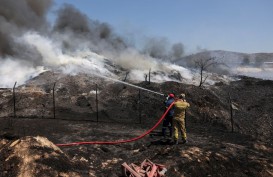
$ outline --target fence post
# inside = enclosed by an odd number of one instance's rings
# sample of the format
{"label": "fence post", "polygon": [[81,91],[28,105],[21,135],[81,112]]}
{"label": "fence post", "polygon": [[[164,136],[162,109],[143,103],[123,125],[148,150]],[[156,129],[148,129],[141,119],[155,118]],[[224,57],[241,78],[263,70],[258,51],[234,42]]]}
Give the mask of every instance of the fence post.
{"label": "fence post", "polygon": [[54,120],[56,118],[56,114],[55,109],[56,111],[55,106],[55,88],[56,82],[54,82],[53,89],[53,112]]}
{"label": "fence post", "polygon": [[151,67],[149,70],[149,85],[150,83],[150,79],[151,75],[150,77],[151,73]]}
{"label": "fence post", "polygon": [[234,125],[233,114],[233,110],[231,98],[230,93],[228,93],[229,97],[230,109],[230,114],[231,122],[232,132],[234,132]]}
{"label": "fence post", "polygon": [[15,89],[17,82],[15,82],[13,89],[13,110],[14,112],[13,117],[16,118],[16,100],[15,93]]}
{"label": "fence post", "polygon": [[141,124],[142,123],[141,110],[141,91],[139,88],[138,102],[139,118],[139,123]]}
{"label": "fence post", "polygon": [[[15,89],[17,82],[18,81],[16,81],[13,88],[13,118],[16,118],[16,100]],[[12,123],[13,125],[12,118],[11,116],[10,121],[10,123],[9,124],[11,128],[13,126]]]}
{"label": "fence post", "polygon": [[99,118],[98,111],[98,95],[97,90],[98,92],[98,87],[96,83],[96,113],[97,123]]}

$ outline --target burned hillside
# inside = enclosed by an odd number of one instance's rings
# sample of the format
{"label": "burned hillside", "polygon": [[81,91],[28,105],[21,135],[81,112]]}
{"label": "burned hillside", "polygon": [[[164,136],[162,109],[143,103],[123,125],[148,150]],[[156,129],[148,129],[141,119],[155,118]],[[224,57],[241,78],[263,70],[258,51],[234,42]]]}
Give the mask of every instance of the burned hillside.
{"label": "burned hillside", "polygon": [[232,81],[231,86],[222,86],[218,88],[214,88],[212,89],[216,94],[221,95],[220,90],[224,90],[230,94],[230,97],[235,106],[234,111],[234,121],[235,129],[239,132],[245,134],[250,135],[260,140],[273,143],[270,137],[273,135],[271,130],[273,125],[272,119],[272,111],[273,111],[272,107],[273,93],[272,95],[273,82],[269,80],[264,80],[247,77],[242,77],[242,80],[233,82]]}
{"label": "burned hillside", "polygon": [[[55,97],[55,115],[56,119],[79,120],[101,121],[110,122],[121,122],[136,123],[140,121],[151,124],[164,112],[164,107],[163,102],[165,98],[164,96],[143,90],[119,83],[110,82],[100,78],[96,78],[85,75],[69,76],[65,76],[55,75],[50,72],[46,72],[35,78],[28,83],[15,89],[15,113],[18,118],[54,118],[53,91],[54,82],[51,80],[56,80]],[[244,77],[239,80],[226,84],[221,83],[211,86],[203,88],[175,82],[153,83],[143,82],[136,85],[158,93],[167,94],[171,92],[178,94],[183,92],[187,94],[187,99],[191,105],[191,109],[188,112],[188,119],[197,122],[202,122],[222,127],[227,130],[231,130],[231,112],[230,107],[232,101],[233,110],[234,128],[237,132],[257,138],[264,141],[268,141],[272,135],[272,101],[273,97],[272,90],[272,81]],[[14,103],[12,89],[1,89],[1,117],[14,117]],[[46,77],[48,81],[40,82],[45,80]]]}
{"label": "burned hillside", "polygon": [[[126,85],[84,75],[66,76],[47,72],[31,80],[25,85],[17,87],[15,91],[16,99],[16,118],[14,118],[12,89],[1,89],[1,129],[2,139],[1,154],[7,151],[8,143],[12,143],[18,138],[24,139],[25,136],[42,136],[46,137],[55,144],[85,141],[114,141],[124,139],[128,139],[139,136],[153,126],[164,112],[163,102],[165,98],[161,93],[166,94],[172,92],[176,94],[184,92],[187,96],[187,100],[191,105],[186,118],[189,141],[187,145],[172,146],[160,136],[161,127],[159,126],[151,135],[132,143],[116,145],[90,145],[66,147],[60,147],[67,155],[67,162],[77,160],[84,164],[80,167],[71,165],[76,169],[70,173],[78,173],[82,176],[89,176],[90,171],[94,171],[94,176],[120,176],[120,166],[123,162],[132,163],[139,163],[147,158],[158,163],[165,164],[168,169],[166,176],[202,176],[206,175],[217,176],[271,176],[273,171],[272,162],[272,116],[272,81],[263,80],[244,77],[228,84],[222,83],[203,88],[191,85],[174,82],[154,83],[142,82],[136,85],[146,89],[154,91],[161,94],[153,93]],[[234,133],[231,132],[230,109],[230,100],[233,104]],[[53,106],[53,87],[56,81],[55,92],[55,120]],[[14,160],[12,167],[20,166],[20,160]],[[43,149],[39,147],[39,152],[44,153]],[[1,167],[8,171],[10,167]],[[48,161],[50,167],[54,162]],[[233,169],[235,165],[239,170]]]}

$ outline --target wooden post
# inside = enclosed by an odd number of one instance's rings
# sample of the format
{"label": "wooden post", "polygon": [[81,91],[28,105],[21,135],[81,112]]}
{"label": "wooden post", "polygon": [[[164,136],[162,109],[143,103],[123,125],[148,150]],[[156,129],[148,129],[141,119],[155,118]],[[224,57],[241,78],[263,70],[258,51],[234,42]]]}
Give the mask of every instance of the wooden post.
{"label": "wooden post", "polygon": [[14,112],[13,117],[16,118],[16,100],[15,93],[15,89],[17,82],[15,82],[13,89],[13,110]]}
{"label": "wooden post", "polygon": [[150,83],[150,79],[151,75],[150,77],[151,73],[151,67],[149,70],[149,85]]}
{"label": "wooden post", "polygon": [[99,118],[98,109],[98,92],[97,94],[98,90],[98,87],[96,83],[96,113],[97,123]]}
{"label": "wooden post", "polygon": [[[15,89],[17,82],[18,81],[16,81],[13,88],[13,118],[16,118],[16,100]],[[10,127],[14,126],[13,125],[12,118],[10,118]]]}
{"label": "wooden post", "polygon": [[231,122],[232,132],[234,132],[234,125],[233,114],[233,110],[231,98],[230,94],[229,92],[229,96],[230,110],[230,114]]}
{"label": "wooden post", "polygon": [[139,118],[139,123],[141,124],[142,123],[141,110],[141,91],[139,88],[138,102]]}
{"label": "wooden post", "polygon": [[54,82],[53,89],[53,112],[54,120],[56,118],[56,114],[55,101],[55,88],[56,82]]}

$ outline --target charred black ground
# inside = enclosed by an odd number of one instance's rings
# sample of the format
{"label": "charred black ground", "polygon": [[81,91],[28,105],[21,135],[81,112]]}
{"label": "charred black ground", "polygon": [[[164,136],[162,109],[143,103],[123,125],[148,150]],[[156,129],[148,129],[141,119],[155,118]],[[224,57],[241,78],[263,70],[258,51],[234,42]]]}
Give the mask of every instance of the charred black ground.
{"label": "charred black ground", "polygon": [[[64,157],[43,156],[38,162],[39,175],[51,173],[48,169],[52,169],[52,175],[56,173],[61,176],[65,174],[73,173],[82,176],[120,176],[120,166],[123,162],[140,164],[146,157],[154,162],[166,165],[168,170],[166,176],[273,176],[272,141],[273,133],[272,129],[273,121],[272,115],[273,111],[273,82],[271,81],[243,77],[238,80],[232,82],[228,85],[221,83],[204,88],[174,82],[156,83],[149,84],[144,82],[137,85],[161,93],[173,92],[177,94],[185,92],[191,107],[187,114],[187,127],[189,140],[188,144],[175,146],[171,145],[159,135],[160,127],[150,135],[138,141],[126,144],[112,145],[89,145],[60,148],[64,153]],[[9,146],[19,138],[24,141],[35,141],[26,137],[46,136],[52,143],[66,143],[78,141],[113,141],[135,137],[146,131],[154,125],[164,112],[163,102],[165,98],[156,94],[140,91],[141,98],[139,102],[139,90],[131,87],[109,82],[83,75],[61,77],[48,71],[32,80],[27,84],[18,88],[16,92],[17,103],[16,112],[17,118],[10,121],[13,114],[12,93],[10,89],[2,89],[0,106],[1,112],[1,144],[0,148],[1,154],[0,162],[1,175],[10,174],[14,177],[20,173],[18,166],[23,160],[16,155],[13,159],[5,160],[14,153],[14,148]],[[52,80],[57,80],[56,88],[56,119],[52,119]],[[234,112],[234,133],[231,132],[229,95],[236,108]],[[42,148],[38,145],[29,148],[40,154],[48,154],[53,153],[52,147]],[[95,95],[96,83],[102,83],[98,85],[99,115],[99,122],[97,122],[96,104]]]}

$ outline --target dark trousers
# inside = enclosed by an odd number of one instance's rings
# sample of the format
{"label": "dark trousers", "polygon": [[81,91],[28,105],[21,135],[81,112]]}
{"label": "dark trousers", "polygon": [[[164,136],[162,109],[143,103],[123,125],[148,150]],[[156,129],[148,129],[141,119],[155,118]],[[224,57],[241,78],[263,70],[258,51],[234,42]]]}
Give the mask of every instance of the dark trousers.
{"label": "dark trousers", "polygon": [[172,122],[173,116],[171,116],[167,115],[163,121],[162,132],[162,134],[165,138],[166,136],[166,130],[169,129],[169,136],[172,137]]}

